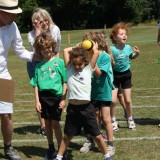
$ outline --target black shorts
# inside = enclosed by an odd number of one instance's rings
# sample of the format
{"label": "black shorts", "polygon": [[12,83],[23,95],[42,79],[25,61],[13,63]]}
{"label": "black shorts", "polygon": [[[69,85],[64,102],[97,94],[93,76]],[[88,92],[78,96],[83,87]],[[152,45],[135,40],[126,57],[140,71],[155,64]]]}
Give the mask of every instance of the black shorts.
{"label": "black shorts", "polygon": [[123,88],[122,90],[121,86],[119,86],[118,91],[117,95],[118,93],[118,95],[123,93]]}
{"label": "black shorts", "polygon": [[110,101],[96,101],[92,100],[91,102],[94,107],[95,111],[101,110],[102,107],[109,107],[107,106],[111,107],[112,102]]}
{"label": "black shorts", "polygon": [[119,88],[121,85],[122,90],[123,89],[131,88],[132,87],[131,80],[132,74],[130,70],[126,70],[128,71],[122,72],[113,71],[114,76],[114,80],[113,83],[115,87],[115,88]]}
{"label": "black shorts", "polygon": [[82,105],[75,105],[69,104],[67,108],[67,112],[65,125],[64,132],[67,136],[76,136],[81,134],[81,132],[82,128],[83,128],[86,134],[90,134],[92,136],[96,136],[100,134],[101,134],[99,128],[98,123],[97,125],[96,117],[93,105],[90,103]]}
{"label": "black shorts", "polygon": [[39,98],[42,108],[41,117],[45,119],[60,121],[61,119],[61,117],[62,109],[59,109],[59,104],[61,100],[61,96],[56,97],[58,96],[56,96],[52,93],[48,91],[41,91],[43,92],[39,92]]}

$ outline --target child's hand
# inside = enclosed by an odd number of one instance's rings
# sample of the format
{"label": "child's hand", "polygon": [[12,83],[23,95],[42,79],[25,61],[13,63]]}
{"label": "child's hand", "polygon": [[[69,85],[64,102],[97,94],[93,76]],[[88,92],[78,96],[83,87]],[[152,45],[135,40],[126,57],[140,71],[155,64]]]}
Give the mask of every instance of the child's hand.
{"label": "child's hand", "polygon": [[137,57],[140,53],[140,51],[138,47],[136,46],[134,46],[133,49],[133,51]]}
{"label": "child's hand", "polygon": [[65,107],[65,100],[61,100],[59,104],[59,109],[62,109],[62,111]]}
{"label": "child's hand", "polygon": [[36,103],[36,108],[37,112],[41,112],[39,113],[43,112],[40,110],[42,110],[41,103],[39,102]]}

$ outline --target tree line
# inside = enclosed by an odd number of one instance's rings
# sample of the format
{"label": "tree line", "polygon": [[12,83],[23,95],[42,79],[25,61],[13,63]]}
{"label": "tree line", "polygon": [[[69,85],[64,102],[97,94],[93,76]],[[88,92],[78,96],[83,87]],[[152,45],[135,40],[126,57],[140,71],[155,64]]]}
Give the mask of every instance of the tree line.
{"label": "tree line", "polygon": [[129,22],[135,25],[139,24],[139,23],[153,20],[157,20],[160,16],[160,0],[20,0],[19,3],[20,7],[23,9],[23,13],[18,15],[17,19],[17,23],[22,33],[23,32],[27,32],[32,29],[32,25],[31,21],[32,11],[37,7],[41,7],[45,9],[50,13],[52,17],[54,22],[59,26],[61,30],[85,29],[92,28],[92,29],[97,28],[111,27],[116,23],[120,21]]}

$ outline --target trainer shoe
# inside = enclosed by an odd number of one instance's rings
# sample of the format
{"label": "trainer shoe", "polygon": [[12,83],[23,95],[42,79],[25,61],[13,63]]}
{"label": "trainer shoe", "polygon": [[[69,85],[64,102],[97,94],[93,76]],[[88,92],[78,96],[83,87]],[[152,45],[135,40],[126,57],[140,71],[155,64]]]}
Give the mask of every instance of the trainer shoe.
{"label": "trainer shoe", "polygon": [[112,158],[110,157],[106,157],[105,160],[112,160]]}
{"label": "trainer shoe", "polygon": [[39,130],[38,128],[37,134],[41,135],[45,137],[46,137],[46,132],[45,128],[40,128]]}
{"label": "trainer shoe", "polygon": [[113,121],[112,123],[113,129],[113,131],[118,131],[119,130],[118,126],[118,122],[117,121]]}
{"label": "trainer shoe", "polygon": [[12,146],[10,147],[8,148],[10,149],[4,149],[5,157],[6,159],[13,160],[21,160],[21,157],[18,155],[17,154]]}
{"label": "trainer shoe", "polygon": [[107,150],[110,156],[113,156],[115,153],[115,147],[114,147],[110,145],[108,145],[107,148]]}
{"label": "trainer shoe", "polygon": [[95,147],[95,145],[94,140],[92,143],[91,141],[87,139],[79,151],[82,153],[86,153],[90,151],[91,149]]}
{"label": "trainer shoe", "polygon": [[136,129],[136,126],[134,120],[128,120],[128,125],[129,129],[133,129],[132,130]]}
{"label": "trainer shoe", "polygon": [[44,160],[54,160],[52,159],[56,158],[57,154],[55,151],[55,150],[49,148],[46,155],[45,156]]}

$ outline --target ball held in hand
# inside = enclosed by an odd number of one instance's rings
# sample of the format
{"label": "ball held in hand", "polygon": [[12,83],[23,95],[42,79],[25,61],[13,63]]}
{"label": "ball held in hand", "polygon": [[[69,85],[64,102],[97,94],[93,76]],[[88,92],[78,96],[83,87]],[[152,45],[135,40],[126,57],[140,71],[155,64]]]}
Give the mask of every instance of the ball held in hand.
{"label": "ball held in hand", "polygon": [[92,50],[93,46],[93,42],[90,40],[84,40],[81,45],[83,49],[84,49],[88,51]]}

